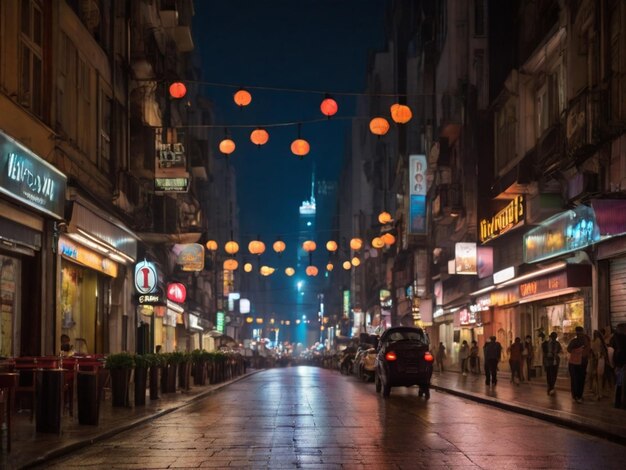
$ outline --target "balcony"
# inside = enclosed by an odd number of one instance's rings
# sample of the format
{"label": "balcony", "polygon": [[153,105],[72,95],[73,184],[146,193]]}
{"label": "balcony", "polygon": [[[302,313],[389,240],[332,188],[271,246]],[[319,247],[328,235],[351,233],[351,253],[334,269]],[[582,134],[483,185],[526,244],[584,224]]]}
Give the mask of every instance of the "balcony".
{"label": "balcony", "polygon": [[432,206],[432,211],[433,219],[439,224],[450,224],[463,214],[462,197],[462,189],[460,183],[453,183],[449,184],[440,184],[436,189],[436,195],[433,199]]}
{"label": "balcony", "polygon": [[591,90],[586,89],[570,102],[566,115],[566,151],[570,159],[576,160],[594,152],[602,140],[602,134],[604,134],[607,123],[607,95],[605,91],[601,90]]}

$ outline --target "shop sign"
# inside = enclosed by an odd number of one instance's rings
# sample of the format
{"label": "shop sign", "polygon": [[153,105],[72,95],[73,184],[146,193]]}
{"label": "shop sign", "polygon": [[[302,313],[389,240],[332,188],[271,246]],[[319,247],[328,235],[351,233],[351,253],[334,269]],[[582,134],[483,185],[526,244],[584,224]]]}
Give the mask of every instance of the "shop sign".
{"label": "shop sign", "polygon": [[517,302],[519,299],[519,294],[518,287],[512,286],[514,287],[510,287],[493,291],[490,295],[490,302],[492,306],[502,306],[511,304]]}
{"label": "shop sign", "polygon": [[409,160],[409,223],[409,232],[412,234],[426,234],[426,202],[427,182],[426,178],[427,166],[426,155],[410,155]]}
{"label": "shop sign", "polygon": [[141,294],[149,294],[157,291],[158,276],[156,267],[154,263],[144,260],[144,261],[137,263],[135,267],[135,289]]}
{"label": "shop sign", "polygon": [[96,270],[112,277],[117,277],[118,271],[118,264],[114,261],[91,250],[73,242],[68,238],[62,235],[59,239],[58,251],[61,255],[90,268]]}
{"label": "shop sign", "polygon": [[182,130],[159,128],[155,132],[155,178],[154,183],[156,193],[176,192],[188,192],[189,182],[189,174],[187,171],[186,152],[184,143],[186,138]]}
{"label": "shop sign", "polygon": [[137,301],[139,305],[165,305],[165,300],[163,297],[162,293],[158,293],[150,294],[139,294],[137,297]]}
{"label": "shop sign", "polygon": [[509,267],[494,273],[493,276],[493,280],[494,284],[499,284],[511,279],[515,278],[515,266],[511,266]]}
{"label": "shop sign", "polygon": [[350,312],[350,291],[348,290],[344,290],[343,293],[343,317],[345,318],[349,318]]}
{"label": "shop sign", "polygon": [[508,203],[509,204],[490,219],[482,219],[480,222],[480,240],[482,243],[495,238],[524,223],[525,210],[524,203],[524,196],[518,195]]}
{"label": "shop sign", "polygon": [[218,311],[216,316],[217,320],[216,328],[219,332],[224,333],[225,329],[225,313],[222,311]]}
{"label": "shop sign", "polygon": [[493,247],[477,247],[476,243],[469,243],[455,243],[455,259],[449,261],[449,274],[472,275],[478,275],[479,280],[493,274]]}
{"label": "shop sign", "polygon": [[181,193],[185,193],[188,191],[189,183],[189,178],[178,178],[158,177],[154,179],[154,191],[157,193],[174,192]]}
{"label": "shop sign", "polygon": [[442,281],[436,281],[434,284],[433,288],[435,299],[435,305],[438,306],[442,306],[443,304],[443,286]]}
{"label": "shop sign", "polygon": [[2,132],[0,132],[0,192],[18,200],[27,205],[56,218],[64,218],[64,208],[67,177],[53,166],[33,153],[25,147]]}
{"label": "shop sign", "polygon": [[540,261],[584,248],[601,240],[593,209],[583,204],[575,208],[556,215],[548,219],[539,226],[527,232],[523,237],[524,263],[531,263]]}
{"label": "shop sign", "polygon": [[519,285],[519,294],[521,298],[544,293],[550,291],[562,289],[569,287],[568,282],[567,273],[564,271],[559,274],[533,280]]}
{"label": "shop sign", "polygon": [[245,298],[241,298],[239,302],[239,313],[242,314],[246,314],[250,313],[250,300]]}
{"label": "shop sign", "polygon": [[176,264],[180,266],[183,271],[194,271],[198,272],[204,270],[204,257],[205,251],[203,245],[193,243],[195,244],[174,244],[173,251],[177,256]]}
{"label": "shop sign", "polygon": [[384,308],[391,308],[392,304],[392,299],[390,291],[387,289],[380,289],[379,292],[379,296],[380,306]]}
{"label": "shop sign", "polygon": [[186,298],[186,290],[185,286],[181,283],[170,283],[167,287],[167,298],[174,302],[180,303],[184,303]]}
{"label": "shop sign", "polygon": [[189,329],[201,331],[203,331],[203,327],[199,325],[199,317],[195,315],[189,313],[188,318],[188,325]]}

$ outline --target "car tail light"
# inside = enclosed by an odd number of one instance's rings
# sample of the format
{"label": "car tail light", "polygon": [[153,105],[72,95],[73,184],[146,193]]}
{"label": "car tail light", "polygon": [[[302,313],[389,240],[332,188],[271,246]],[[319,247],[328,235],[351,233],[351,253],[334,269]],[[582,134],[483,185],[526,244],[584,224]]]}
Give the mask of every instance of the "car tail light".
{"label": "car tail light", "polygon": [[431,353],[427,351],[427,352],[424,353],[424,359],[429,362],[433,362],[434,359]]}
{"label": "car tail light", "polygon": [[397,358],[397,356],[395,352],[391,351],[386,353],[385,358],[388,361],[395,361]]}

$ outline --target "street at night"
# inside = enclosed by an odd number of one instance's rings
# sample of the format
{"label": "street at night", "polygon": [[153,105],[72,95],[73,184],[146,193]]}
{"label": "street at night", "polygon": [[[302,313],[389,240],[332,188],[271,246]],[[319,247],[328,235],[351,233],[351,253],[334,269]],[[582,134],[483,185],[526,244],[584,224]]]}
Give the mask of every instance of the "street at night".
{"label": "street at night", "polygon": [[95,444],[61,459],[46,463],[45,468],[63,469],[74,468],[146,469],[197,468],[412,469],[622,469],[626,450],[624,446],[535,419],[434,391],[429,402],[418,396],[416,387],[393,389],[391,396],[385,400],[375,393],[374,386],[337,372],[316,367],[300,366],[261,371],[221,389],[204,399],[129,431]]}

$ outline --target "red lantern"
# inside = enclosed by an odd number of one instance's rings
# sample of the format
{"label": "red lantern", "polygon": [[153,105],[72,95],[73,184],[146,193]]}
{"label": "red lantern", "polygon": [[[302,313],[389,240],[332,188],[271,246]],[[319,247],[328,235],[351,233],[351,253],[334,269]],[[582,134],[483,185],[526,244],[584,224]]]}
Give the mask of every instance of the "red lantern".
{"label": "red lantern", "polygon": [[225,139],[220,142],[219,146],[219,150],[225,155],[229,155],[235,151],[236,145],[234,141],[230,139]]}
{"label": "red lantern", "polygon": [[303,242],[302,246],[303,250],[309,253],[316,250],[316,244],[315,242],[311,240],[306,240],[308,241]]}
{"label": "red lantern", "polygon": [[226,259],[223,264],[224,271],[225,270],[229,271],[233,271],[238,268],[238,264],[237,260],[230,258],[231,259]]}
{"label": "red lantern", "polygon": [[252,131],[250,137],[251,142],[258,146],[259,146],[263,145],[267,143],[269,139],[269,134],[265,129],[259,128]]}
{"label": "red lantern", "polygon": [[297,139],[292,142],[291,147],[292,153],[302,158],[309,153],[310,149],[310,145],[306,140],[302,139]]}
{"label": "red lantern", "polygon": [[274,242],[273,247],[273,248],[275,252],[280,254],[281,253],[286,250],[286,244],[282,240],[278,240]]}
{"label": "red lantern", "polygon": [[305,271],[308,276],[316,276],[318,273],[318,269],[316,266],[310,265],[308,265]]}
{"label": "red lantern", "polygon": [[249,252],[254,255],[260,255],[264,253],[265,251],[265,245],[262,241],[258,240],[254,240],[249,243],[248,248]]}
{"label": "red lantern", "polygon": [[234,95],[234,101],[238,106],[242,107],[246,106],[250,104],[252,99],[251,95],[248,91],[244,89],[239,89]]}
{"label": "red lantern", "polygon": [[172,301],[179,303],[183,303],[186,298],[186,290],[185,286],[181,283],[169,283],[167,289],[167,298]]}
{"label": "red lantern", "polygon": [[218,249],[218,245],[216,241],[214,240],[208,240],[206,244],[207,249],[211,251],[215,251]]}
{"label": "red lantern", "polygon": [[329,118],[337,113],[338,109],[338,105],[336,101],[330,97],[326,97],[320,104],[320,109],[322,113]]}
{"label": "red lantern", "polygon": [[379,136],[385,135],[388,131],[390,126],[387,120],[381,117],[374,117],[370,122],[369,127],[371,132],[376,135]]}
{"label": "red lantern", "polygon": [[185,85],[181,82],[174,82],[170,85],[169,90],[170,96],[175,99],[179,99],[183,98],[186,94],[187,90]]}
{"label": "red lantern", "polygon": [[408,122],[412,118],[412,114],[411,110],[407,105],[399,104],[393,104],[390,109],[390,113],[393,121],[400,124],[404,124]]}

